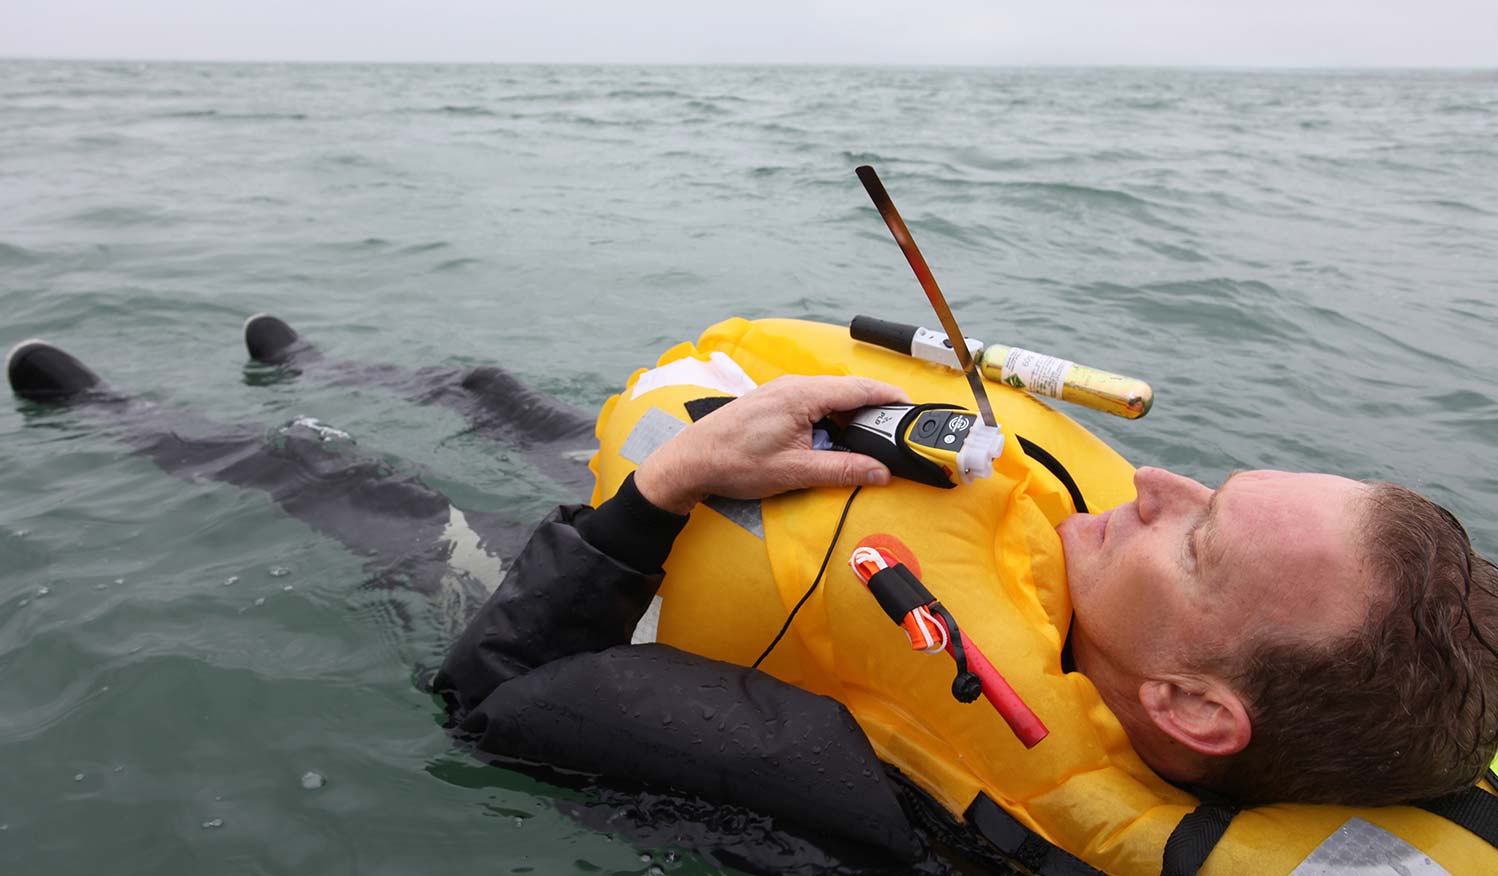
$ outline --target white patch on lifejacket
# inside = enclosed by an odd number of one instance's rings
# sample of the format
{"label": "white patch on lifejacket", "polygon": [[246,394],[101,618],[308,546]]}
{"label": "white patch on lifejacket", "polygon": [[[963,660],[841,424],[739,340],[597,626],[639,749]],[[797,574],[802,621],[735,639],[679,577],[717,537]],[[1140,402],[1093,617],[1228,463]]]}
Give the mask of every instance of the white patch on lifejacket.
{"label": "white patch on lifejacket", "polygon": [[503,576],[503,560],[488,553],[481,548],[479,535],[473,530],[460,510],[450,506],[449,520],[442,536],[451,545],[447,564],[455,571],[467,573],[491,594],[497,588]]}
{"label": "white patch on lifejacket", "polygon": [[1450,876],[1449,872],[1435,862],[1427,855],[1397,836],[1363,819],[1354,817],[1341,826],[1293,870],[1289,876]]}
{"label": "white patch on lifejacket", "polygon": [[724,353],[712,352],[706,361],[693,358],[683,358],[643,373],[636,381],[631,395],[632,399],[652,390],[669,386],[688,385],[717,390],[736,397],[753,390],[757,385],[740,366]]}
{"label": "white patch on lifejacket", "polygon": [[656,594],[637,624],[631,636],[631,644],[637,644],[653,643],[657,641],[659,621],[663,602],[661,595]]}

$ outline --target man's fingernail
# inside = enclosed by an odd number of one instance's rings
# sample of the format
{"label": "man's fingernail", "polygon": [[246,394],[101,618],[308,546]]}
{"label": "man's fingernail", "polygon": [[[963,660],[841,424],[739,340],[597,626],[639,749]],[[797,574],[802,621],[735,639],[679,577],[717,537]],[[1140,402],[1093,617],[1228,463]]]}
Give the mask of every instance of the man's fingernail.
{"label": "man's fingernail", "polygon": [[890,474],[887,470],[881,469],[869,471],[867,478],[867,483],[871,485],[885,485],[889,483],[890,479]]}

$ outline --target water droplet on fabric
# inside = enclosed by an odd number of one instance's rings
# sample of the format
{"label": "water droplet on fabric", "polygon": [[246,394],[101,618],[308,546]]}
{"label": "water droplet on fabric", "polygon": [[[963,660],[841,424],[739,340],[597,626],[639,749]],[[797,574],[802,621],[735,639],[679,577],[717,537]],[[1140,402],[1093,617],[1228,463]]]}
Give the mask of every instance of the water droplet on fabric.
{"label": "water droplet on fabric", "polygon": [[302,788],[308,790],[315,790],[323,787],[326,783],[326,778],[316,771],[308,771],[301,776],[300,783]]}
{"label": "water droplet on fabric", "polygon": [[213,818],[202,823],[202,828],[207,829],[214,829],[221,828],[224,824],[224,820],[221,818]]}

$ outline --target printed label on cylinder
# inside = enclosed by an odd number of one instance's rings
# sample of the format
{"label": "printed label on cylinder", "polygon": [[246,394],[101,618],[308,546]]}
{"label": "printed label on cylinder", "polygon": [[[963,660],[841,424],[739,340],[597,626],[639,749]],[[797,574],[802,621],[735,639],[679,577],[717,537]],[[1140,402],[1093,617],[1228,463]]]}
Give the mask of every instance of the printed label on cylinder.
{"label": "printed label on cylinder", "polygon": [[1002,382],[1014,387],[1024,389],[1034,394],[1061,399],[1066,378],[1074,362],[1019,348],[1010,348],[1004,360],[1002,370]]}

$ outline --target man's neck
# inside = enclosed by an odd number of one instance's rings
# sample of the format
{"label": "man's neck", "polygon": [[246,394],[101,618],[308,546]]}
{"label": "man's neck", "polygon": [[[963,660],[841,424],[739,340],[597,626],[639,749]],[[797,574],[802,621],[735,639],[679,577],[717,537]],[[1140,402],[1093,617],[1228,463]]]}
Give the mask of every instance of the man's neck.
{"label": "man's neck", "polygon": [[1148,766],[1162,777],[1174,783],[1200,783],[1206,781],[1212,772],[1212,758],[1194,751],[1176,741],[1157,726],[1144,709],[1137,695],[1144,678],[1114,666],[1093,648],[1086,636],[1074,623],[1069,636],[1069,642],[1076,669],[1092,681],[1104,703],[1120,722],[1134,750]]}

